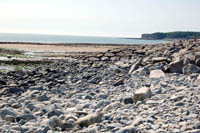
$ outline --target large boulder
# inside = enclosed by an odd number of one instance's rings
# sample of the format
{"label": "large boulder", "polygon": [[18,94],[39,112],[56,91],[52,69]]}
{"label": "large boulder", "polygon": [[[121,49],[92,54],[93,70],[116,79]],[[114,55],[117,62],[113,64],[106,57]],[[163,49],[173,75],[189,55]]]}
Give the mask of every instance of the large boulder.
{"label": "large boulder", "polygon": [[142,101],[147,98],[151,97],[152,92],[151,94],[151,89],[147,87],[143,87],[137,90],[136,91],[134,94],[134,99],[133,97],[134,102],[141,101]]}
{"label": "large boulder", "polygon": [[190,62],[186,59],[180,58],[176,58],[178,59],[174,59],[176,60],[172,62],[169,64],[169,72],[176,73],[183,73],[182,69],[184,69],[182,68]]}
{"label": "large boulder", "polygon": [[161,70],[153,70],[150,72],[150,76],[148,77],[153,78],[161,78],[165,77],[165,73]]}

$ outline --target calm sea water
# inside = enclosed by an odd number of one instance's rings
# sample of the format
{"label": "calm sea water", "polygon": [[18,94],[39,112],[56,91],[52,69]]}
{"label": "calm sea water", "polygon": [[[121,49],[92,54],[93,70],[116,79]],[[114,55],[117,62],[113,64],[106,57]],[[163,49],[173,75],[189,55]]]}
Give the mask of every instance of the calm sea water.
{"label": "calm sea water", "polygon": [[83,36],[76,36],[58,35],[50,35],[32,34],[14,34],[4,33],[0,33],[0,41],[13,42],[38,42],[43,43],[41,42],[50,43],[89,43],[108,44],[156,44],[168,42],[169,41],[163,40],[152,40],[134,39],[117,38],[113,37],[101,37]]}

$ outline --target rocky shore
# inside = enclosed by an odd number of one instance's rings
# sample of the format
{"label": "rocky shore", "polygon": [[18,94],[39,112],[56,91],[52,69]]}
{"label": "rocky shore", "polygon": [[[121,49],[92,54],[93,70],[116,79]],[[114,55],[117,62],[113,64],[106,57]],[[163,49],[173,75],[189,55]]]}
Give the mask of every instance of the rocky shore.
{"label": "rocky shore", "polygon": [[114,133],[114,132],[121,133],[147,133],[174,132],[179,133],[183,132],[190,133],[200,133],[200,75],[200,45],[194,42],[191,44],[186,41],[173,43],[154,45],[146,45],[130,46],[111,49],[106,52],[85,53],[80,55],[73,54],[64,59],[54,60],[50,62],[40,64],[32,71],[21,70],[4,72],[0,72],[0,132],[3,133],[42,133],[61,132],[72,133],[76,132],[83,133],[97,133],[101,132]]}

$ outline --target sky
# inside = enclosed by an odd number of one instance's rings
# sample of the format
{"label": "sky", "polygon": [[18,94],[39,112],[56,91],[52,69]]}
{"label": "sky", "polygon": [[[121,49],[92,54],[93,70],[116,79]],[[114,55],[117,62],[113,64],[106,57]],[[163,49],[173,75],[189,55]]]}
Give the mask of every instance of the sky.
{"label": "sky", "polygon": [[126,37],[140,37],[144,33],[162,32],[179,31],[200,31],[200,0],[0,0],[0,33],[26,33],[53,34],[68,35],[101,36]]}

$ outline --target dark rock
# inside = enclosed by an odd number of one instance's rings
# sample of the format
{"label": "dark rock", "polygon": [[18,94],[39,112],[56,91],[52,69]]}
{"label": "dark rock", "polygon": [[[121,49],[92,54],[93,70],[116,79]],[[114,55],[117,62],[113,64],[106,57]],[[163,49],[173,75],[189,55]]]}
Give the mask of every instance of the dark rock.
{"label": "dark rock", "polygon": [[178,58],[177,59],[169,64],[169,71],[173,73],[182,73],[183,71],[182,70],[185,65],[189,63],[190,62],[186,59],[187,60]]}
{"label": "dark rock", "polygon": [[29,88],[32,90],[43,90],[43,87],[41,86],[34,86]]}
{"label": "dark rock", "polygon": [[113,86],[117,86],[125,84],[124,83],[124,79],[122,78],[118,80],[113,84]]}
{"label": "dark rock", "polygon": [[35,117],[35,116],[31,114],[22,114],[24,115],[20,115],[16,117],[16,120],[19,121],[22,119],[28,121],[36,118]]}
{"label": "dark rock", "polygon": [[87,99],[92,100],[93,99],[92,96],[88,95],[84,96],[84,99]]}
{"label": "dark rock", "polygon": [[195,62],[195,65],[199,67],[200,67],[200,58],[197,58]]}
{"label": "dark rock", "polygon": [[183,74],[187,74],[196,73],[200,73],[200,68],[197,66],[190,64],[189,64],[183,67]]}
{"label": "dark rock", "polygon": [[44,101],[48,101],[50,98],[51,97],[47,97],[44,93],[44,95],[41,95],[37,97],[37,101],[41,101],[40,102]]}
{"label": "dark rock", "polygon": [[61,114],[65,114],[61,111],[56,109],[51,111],[47,114],[48,118],[49,118],[53,116],[60,116]]}
{"label": "dark rock", "polygon": [[125,97],[123,100],[124,104],[133,104],[133,98],[131,97]]}
{"label": "dark rock", "polygon": [[18,93],[22,91],[21,89],[13,87],[14,88],[9,88],[9,93]]}
{"label": "dark rock", "polygon": [[183,102],[179,102],[174,105],[178,106],[184,106],[184,103]]}
{"label": "dark rock", "polygon": [[0,85],[6,85],[6,81],[2,80],[0,80]]}
{"label": "dark rock", "polygon": [[2,119],[6,119],[4,118],[8,115],[11,116],[16,117],[16,113],[13,109],[7,108],[6,109],[2,109],[0,112],[0,115]]}
{"label": "dark rock", "polygon": [[155,63],[164,62],[164,61],[169,63],[170,61],[170,59],[165,57],[154,57],[153,59],[152,57],[152,62]]}

